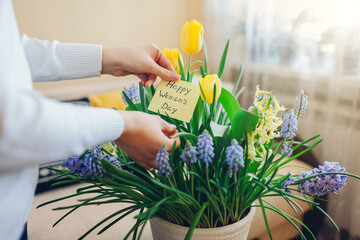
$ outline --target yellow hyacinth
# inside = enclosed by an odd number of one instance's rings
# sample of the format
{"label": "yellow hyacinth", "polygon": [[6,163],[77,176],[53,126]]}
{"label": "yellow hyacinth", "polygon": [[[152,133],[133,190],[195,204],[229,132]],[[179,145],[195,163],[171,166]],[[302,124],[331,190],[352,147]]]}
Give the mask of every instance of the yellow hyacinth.
{"label": "yellow hyacinth", "polygon": [[183,60],[181,55],[179,49],[176,48],[170,49],[166,47],[166,48],[163,49],[162,52],[170,61],[174,67],[175,71],[176,70],[178,74],[179,72],[179,64],[178,59],[180,56],[180,60],[183,65]]}
{"label": "yellow hyacinth", "polygon": [[189,54],[193,54],[197,53],[201,50],[203,43],[203,34],[204,32],[203,27],[201,23],[195,20],[188,22],[186,22],[183,26],[181,32],[181,45],[184,51]]}
{"label": "yellow hyacinth", "polygon": [[[220,98],[221,90],[221,82],[219,78],[216,74],[211,74],[213,75],[208,75],[203,78],[200,78],[199,82],[202,89],[207,102],[211,104],[212,102],[213,104],[214,89],[215,84],[216,86],[216,93],[215,100],[218,100],[219,96]],[[204,100],[203,96],[201,96],[203,100]]]}

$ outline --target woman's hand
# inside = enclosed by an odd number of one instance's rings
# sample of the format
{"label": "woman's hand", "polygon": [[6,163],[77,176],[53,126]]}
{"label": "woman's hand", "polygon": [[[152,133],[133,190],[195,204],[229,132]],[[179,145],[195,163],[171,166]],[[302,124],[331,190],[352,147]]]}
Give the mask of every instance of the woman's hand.
{"label": "woman's hand", "polygon": [[176,148],[180,146],[180,141],[179,137],[175,138],[169,138],[178,132],[175,126],[168,123],[156,115],[152,115],[141,112],[133,111],[120,111],[123,117],[125,125],[125,129],[122,135],[115,142],[116,144],[141,166],[147,169],[152,168],[157,168],[155,161],[156,155],[164,143],[168,152],[171,153],[174,144],[176,141]]}
{"label": "woman's hand", "polygon": [[165,80],[172,81],[177,81],[180,77],[176,72],[170,61],[166,58],[159,48],[152,44],[145,44],[136,46],[112,48],[104,48],[102,55],[102,74],[109,74],[115,76],[125,76],[131,74],[133,74],[139,77],[143,86],[150,87],[155,81],[157,76]]}

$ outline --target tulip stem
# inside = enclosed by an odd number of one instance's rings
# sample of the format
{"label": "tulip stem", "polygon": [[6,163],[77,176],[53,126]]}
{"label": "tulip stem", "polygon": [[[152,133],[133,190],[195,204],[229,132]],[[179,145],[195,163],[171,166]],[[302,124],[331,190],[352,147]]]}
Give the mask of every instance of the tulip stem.
{"label": "tulip stem", "polygon": [[[186,74],[188,75],[186,76],[190,76],[189,71],[190,73],[191,61],[192,54],[189,54],[189,60]],[[188,82],[192,82],[192,79],[187,79]]]}

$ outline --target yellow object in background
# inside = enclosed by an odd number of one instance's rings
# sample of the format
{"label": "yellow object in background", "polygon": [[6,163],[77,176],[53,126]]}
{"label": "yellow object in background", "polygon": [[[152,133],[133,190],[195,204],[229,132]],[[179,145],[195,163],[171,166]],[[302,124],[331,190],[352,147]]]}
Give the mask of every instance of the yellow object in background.
{"label": "yellow object in background", "polygon": [[90,105],[95,107],[114,108],[118,109],[119,110],[125,110],[126,108],[126,106],[122,98],[122,91],[117,91],[113,92],[110,92],[102,94],[97,94],[91,95],[88,97]]}
{"label": "yellow object in background", "polygon": [[179,49],[176,48],[170,49],[166,47],[162,51],[163,54],[169,59],[177,73],[179,73],[179,57],[182,64],[183,66],[183,59],[180,53]]}
{"label": "yellow object in background", "polygon": [[[221,90],[221,82],[217,74],[214,74],[210,75],[206,75],[203,79],[201,76],[199,81],[203,92],[204,96],[209,104],[213,103],[214,93],[214,87],[216,84],[216,93],[215,100],[218,100],[219,96],[220,98]],[[202,99],[204,100],[203,96],[201,94]]]}
{"label": "yellow object in background", "polygon": [[181,30],[181,45],[184,51],[189,54],[193,54],[197,53],[201,50],[203,43],[203,38],[204,30],[202,24],[196,20],[192,20],[194,21],[187,22],[184,24]]}

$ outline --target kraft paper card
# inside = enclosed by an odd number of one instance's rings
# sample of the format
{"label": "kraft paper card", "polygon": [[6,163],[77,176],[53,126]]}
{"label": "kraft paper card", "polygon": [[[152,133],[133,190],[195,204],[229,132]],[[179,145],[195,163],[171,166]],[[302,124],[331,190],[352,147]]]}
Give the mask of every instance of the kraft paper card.
{"label": "kraft paper card", "polygon": [[150,104],[148,110],[152,111],[157,113],[158,112],[163,115],[167,115],[171,117],[182,121],[189,122],[192,116],[198,100],[200,96],[200,90],[199,85],[179,80],[180,81],[172,82],[161,80],[160,84],[159,84]]}

